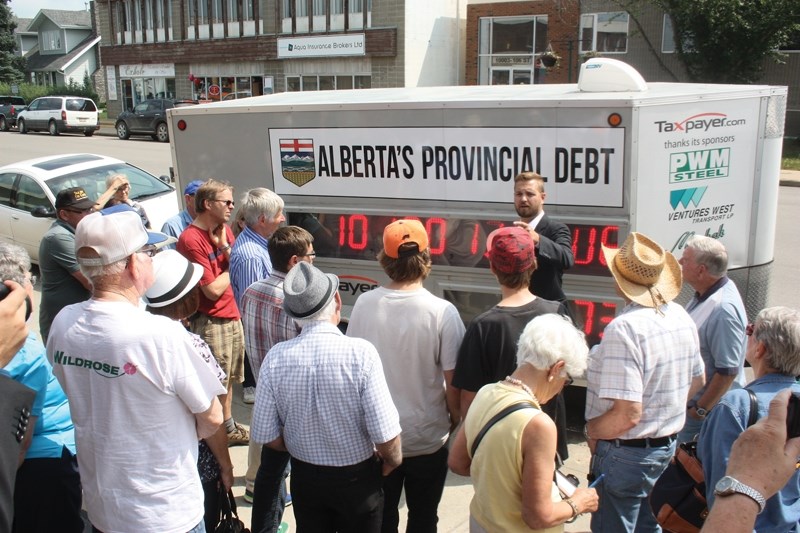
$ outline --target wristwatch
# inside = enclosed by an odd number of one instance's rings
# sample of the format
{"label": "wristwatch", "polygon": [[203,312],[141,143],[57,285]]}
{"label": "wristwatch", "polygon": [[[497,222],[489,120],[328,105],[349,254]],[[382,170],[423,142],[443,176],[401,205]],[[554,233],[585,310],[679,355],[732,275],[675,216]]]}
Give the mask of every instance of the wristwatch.
{"label": "wristwatch", "polygon": [[736,479],[730,476],[724,476],[716,483],[714,491],[715,495],[721,497],[729,496],[736,493],[742,494],[747,496],[754,500],[759,506],[759,513],[764,511],[766,501],[762,494],[753,488],[740,482]]}
{"label": "wristwatch", "polygon": [[696,413],[697,415],[702,418],[706,417],[709,411],[707,409],[703,408],[696,404],[695,403],[695,407]]}

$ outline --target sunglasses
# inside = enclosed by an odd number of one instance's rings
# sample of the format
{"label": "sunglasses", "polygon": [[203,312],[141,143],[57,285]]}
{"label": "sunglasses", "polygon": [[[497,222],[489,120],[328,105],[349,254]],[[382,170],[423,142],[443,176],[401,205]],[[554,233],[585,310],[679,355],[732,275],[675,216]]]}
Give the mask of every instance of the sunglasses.
{"label": "sunglasses", "polygon": [[227,207],[232,208],[235,206],[235,202],[232,200],[223,200],[215,199],[211,201],[224,203]]}
{"label": "sunglasses", "polygon": [[137,253],[141,253],[146,255],[151,258],[155,256],[160,250],[160,249],[153,245],[145,245],[140,249],[135,252]]}
{"label": "sunglasses", "polygon": [[746,336],[752,336],[754,332],[755,328],[755,324],[753,323],[748,323],[745,330]]}

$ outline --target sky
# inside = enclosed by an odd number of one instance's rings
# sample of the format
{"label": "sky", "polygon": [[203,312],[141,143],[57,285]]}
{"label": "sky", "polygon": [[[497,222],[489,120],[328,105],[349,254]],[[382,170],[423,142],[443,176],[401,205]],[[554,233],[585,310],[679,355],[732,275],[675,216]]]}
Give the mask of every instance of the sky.
{"label": "sky", "polygon": [[20,18],[32,18],[37,14],[40,9],[82,10],[87,9],[88,0],[11,0],[8,4],[14,15]]}

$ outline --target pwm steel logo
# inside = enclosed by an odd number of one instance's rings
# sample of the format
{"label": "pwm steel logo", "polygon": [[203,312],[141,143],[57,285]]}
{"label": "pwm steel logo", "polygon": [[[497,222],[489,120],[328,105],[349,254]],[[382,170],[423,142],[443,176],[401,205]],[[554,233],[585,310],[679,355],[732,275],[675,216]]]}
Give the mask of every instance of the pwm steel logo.
{"label": "pwm steel logo", "polygon": [[688,209],[692,205],[699,208],[702,199],[707,189],[707,186],[694,188],[682,189],[670,191],[670,204],[673,210],[675,210],[680,206],[684,209]]}
{"label": "pwm steel logo", "polygon": [[299,187],[304,185],[315,178],[314,144],[312,139],[280,139],[280,145],[281,167],[283,177]]}
{"label": "pwm steel logo", "polygon": [[713,149],[672,153],[670,157],[670,164],[669,183],[685,183],[691,181],[729,177],[730,153],[730,148]]}

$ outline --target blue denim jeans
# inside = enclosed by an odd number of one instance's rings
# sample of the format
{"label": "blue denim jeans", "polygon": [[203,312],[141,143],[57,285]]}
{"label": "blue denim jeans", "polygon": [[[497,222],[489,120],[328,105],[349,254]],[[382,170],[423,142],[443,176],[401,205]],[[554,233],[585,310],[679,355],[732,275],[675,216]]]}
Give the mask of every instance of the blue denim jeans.
{"label": "blue denim jeans", "polygon": [[687,410],[685,424],[682,430],[678,433],[677,442],[679,443],[696,441],[704,420],[696,420],[689,415]]}
{"label": "blue denim jeans", "polygon": [[595,478],[604,473],[604,479],[596,486],[600,499],[599,510],[592,515],[591,530],[595,533],[645,533],[662,531],[650,509],[647,499],[657,479],[663,472],[674,453],[676,446],[674,442],[669,446],[653,448],[643,448],[619,446],[609,441],[598,441],[591,463],[590,469]]}

